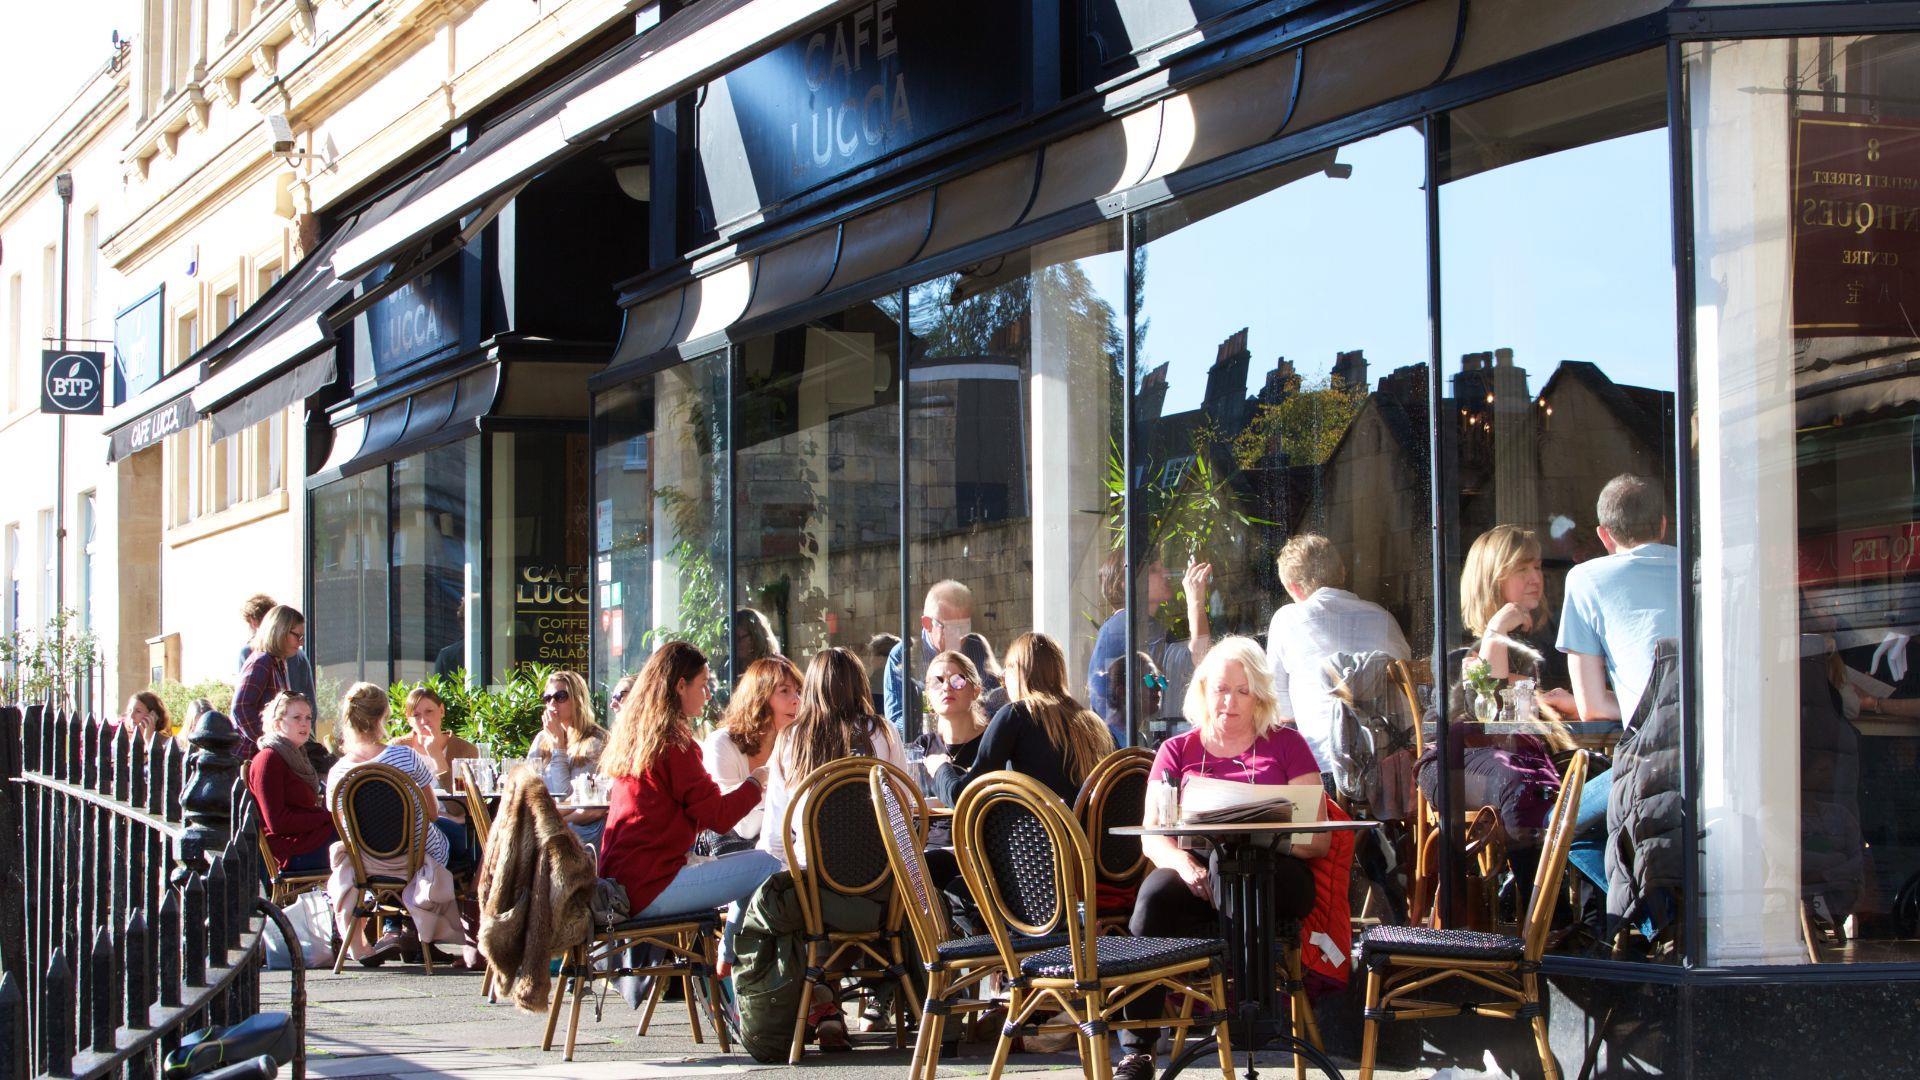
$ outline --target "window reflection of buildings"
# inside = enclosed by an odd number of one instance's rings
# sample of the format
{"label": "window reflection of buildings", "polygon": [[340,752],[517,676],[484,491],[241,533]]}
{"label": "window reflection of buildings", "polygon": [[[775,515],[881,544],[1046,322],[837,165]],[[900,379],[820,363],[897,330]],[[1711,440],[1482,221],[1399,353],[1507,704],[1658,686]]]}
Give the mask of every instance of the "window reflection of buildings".
{"label": "window reflection of buildings", "polygon": [[[1351,590],[1388,608],[1420,652],[1428,631],[1433,592],[1429,553],[1427,367],[1403,366],[1380,378],[1321,461],[1290,459],[1279,430],[1256,453],[1234,443],[1264,407],[1281,406],[1292,394],[1337,392],[1369,385],[1369,362],[1360,350],[1338,353],[1325,388],[1304,390],[1291,362],[1281,357],[1265,375],[1257,395],[1245,395],[1251,355],[1245,328],[1220,344],[1198,407],[1160,416],[1167,390],[1167,364],[1145,372],[1137,398],[1146,475],[1170,485],[1196,452],[1237,463],[1229,482],[1244,504],[1276,526],[1245,530],[1233,566],[1216,565],[1217,590],[1225,607],[1213,632],[1261,632],[1281,591],[1271,568],[1279,547],[1290,535],[1314,531],[1328,536],[1347,558]],[[1563,361],[1535,396],[1509,348],[1465,355],[1441,411],[1457,419],[1447,435],[1458,458],[1459,505],[1451,527],[1461,539],[1455,550],[1497,523],[1519,524],[1537,531],[1556,580],[1571,564],[1602,554],[1592,530],[1594,500],[1608,479],[1623,472],[1670,476],[1673,393],[1616,383],[1592,362]],[[1314,442],[1297,441],[1310,459]]]}

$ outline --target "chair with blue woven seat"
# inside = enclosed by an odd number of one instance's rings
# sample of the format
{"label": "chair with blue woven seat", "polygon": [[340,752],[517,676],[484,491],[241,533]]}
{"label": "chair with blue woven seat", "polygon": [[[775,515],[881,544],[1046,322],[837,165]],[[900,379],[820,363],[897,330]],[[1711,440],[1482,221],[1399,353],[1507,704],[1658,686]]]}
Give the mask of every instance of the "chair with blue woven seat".
{"label": "chair with blue woven seat", "polygon": [[[395,767],[377,761],[354,765],[333,791],[330,810],[353,873],[354,892],[351,922],[335,960],[334,974],[341,972],[351,944],[371,918],[412,918],[403,901],[403,892],[425,860],[427,822],[419,791],[412,779]],[[432,949],[421,934],[423,965],[427,975],[433,974]],[[380,860],[388,874],[369,874],[367,861]]]}
{"label": "chair with blue woven seat", "polygon": [[[1519,936],[1418,926],[1385,926],[1369,929],[1358,948],[1367,977],[1360,1078],[1371,1080],[1380,1023],[1466,1014],[1529,1021],[1546,1079],[1556,1080],[1559,1074],[1548,1039],[1548,1028],[1541,1001],[1538,971],[1558,898],[1588,765],[1588,754],[1577,751],[1568,763],[1542,849],[1529,908]],[[1457,980],[1480,992],[1464,1003],[1429,1001],[1411,996]]]}
{"label": "chair with blue woven seat", "polygon": [[[1069,807],[1052,792],[1024,774],[1002,771],[974,779],[962,794],[955,811],[956,848],[963,875],[986,922],[1002,963],[1012,973],[1007,1022],[998,1041],[989,1077],[996,1080],[1005,1068],[1014,1035],[1027,1032],[1035,1016],[1058,1010],[1076,1028],[1082,1061],[1094,1080],[1111,1080],[1112,1066],[1108,1036],[1111,1030],[1172,1027],[1177,1041],[1194,1025],[1213,1029],[1223,1076],[1233,1076],[1220,939],[1106,937],[1099,932],[1096,908],[1096,872],[1090,843]],[[1184,1001],[1178,1016],[1125,1016],[1122,1012],[1154,989],[1172,990]],[[1064,933],[1066,944],[1030,952],[1022,943]]]}
{"label": "chair with blue woven seat", "polygon": [[[1006,970],[991,934],[955,937],[945,900],[932,882],[924,856],[928,818],[925,801],[906,774],[884,762],[876,762],[869,771],[869,787],[900,901],[928,976],[927,994],[921,1008],[922,1018],[909,1075],[910,1080],[935,1080],[947,1018],[952,1014],[980,1013],[996,1007],[994,999],[975,995],[988,975]],[[1035,951],[1067,944],[1065,933],[1038,939],[1015,939],[1018,950]]]}
{"label": "chair with blue woven seat", "polygon": [[[573,1060],[583,1003],[595,981],[609,981],[627,976],[652,977],[655,985],[637,1034],[644,1036],[667,978],[680,978],[695,1043],[704,1043],[695,980],[704,980],[710,1009],[718,1009],[724,994],[714,964],[721,914],[714,911],[633,918],[595,932],[589,939],[567,951],[561,966],[561,981],[550,1003],[542,1050],[551,1050],[562,1002],[571,991],[572,1003],[563,1059]],[[717,1013],[710,1016],[723,1054],[731,1052],[727,1025]],[[634,963],[634,957],[648,958]]]}

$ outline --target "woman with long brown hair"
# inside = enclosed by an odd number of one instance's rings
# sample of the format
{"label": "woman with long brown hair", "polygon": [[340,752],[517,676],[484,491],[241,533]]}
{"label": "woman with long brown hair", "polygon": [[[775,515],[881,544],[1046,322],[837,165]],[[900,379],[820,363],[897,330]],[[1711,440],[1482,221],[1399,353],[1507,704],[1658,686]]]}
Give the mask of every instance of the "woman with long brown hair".
{"label": "woman with long brown hair", "polygon": [[789,856],[789,840],[781,828],[792,787],[821,765],[854,756],[873,757],[906,769],[905,755],[892,727],[874,709],[865,669],[855,654],[844,647],[832,647],[816,654],[806,670],[798,711],[792,724],[780,735],[770,759],[764,822],[758,847],[775,855],[783,865],[794,859],[804,862],[804,850],[796,845]]}
{"label": "woman with long brown hair", "polygon": [[[762,851],[741,851],[689,866],[687,859],[700,829],[726,833],[762,800],[762,774],[756,770],[740,786],[724,793],[706,770],[690,723],[703,714],[711,696],[711,676],[706,656],[689,643],[667,642],[649,658],[616,718],[614,733],[600,759],[601,770],[614,781],[598,871],[623,885],[634,918],[707,911],[742,901],[779,868],[778,861]],[[731,964],[734,922],[729,920],[722,948],[722,960]]]}
{"label": "woman with long brown hair", "polygon": [[[766,766],[779,734],[792,723],[798,711],[802,684],[802,674],[792,662],[781,655],[757,659],[747,667],[728,704],[721,727],[712,732],[703,745],[702,758],[708,773],[726,790],[744,784],[750,775]],[[756,841],[762,828],[763,807],[757,805],[733,827],[732,834],[739,841]]]}
{"label": "woman with long brown hair", "polygon": [[1067,690],[1067,671],[1064,653],[1053,639],[1041,633],[1026,633],[1014,640],[1005,658],[1005,684],[1011,700],[988,724],[970,768],[960,769],[948,760],[928,757],[927,768],[933,776],[938,796],[948,805],[955,805],[961,791],[977,776],[1007,768],[1033,777],[1071,804],[1085,778],[1113,748],[1112,736],[1099,716],[1070,696]]}

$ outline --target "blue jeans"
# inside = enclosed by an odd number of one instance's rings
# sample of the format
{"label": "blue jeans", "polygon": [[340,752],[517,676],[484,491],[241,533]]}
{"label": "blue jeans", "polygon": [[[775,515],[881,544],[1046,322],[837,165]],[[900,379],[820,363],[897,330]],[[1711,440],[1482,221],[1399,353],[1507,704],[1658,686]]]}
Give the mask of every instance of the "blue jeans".
{"label": "blue jeans", "polygon": [[1608,884],[1605,863],[1605,851],[1608,840],[1607,817],[1609,798],[1613,777],[1610,769],[1586,779],[1576,816],[1573,837],[1568,858],[1572,865],[1604,892]]}
{"label": "blue jeans", "polygon": [[780,860],[769,852],[753,848],[721,856],[711,861],[683,867],[665,889],[643,910],[633,913],[633,917],[651,917],[712,911],[723,906],[731,906],[722,937],[721,958],[731,964],[734,960],[734,941],[740,921],[740,905],[767,879],[783,867]]}

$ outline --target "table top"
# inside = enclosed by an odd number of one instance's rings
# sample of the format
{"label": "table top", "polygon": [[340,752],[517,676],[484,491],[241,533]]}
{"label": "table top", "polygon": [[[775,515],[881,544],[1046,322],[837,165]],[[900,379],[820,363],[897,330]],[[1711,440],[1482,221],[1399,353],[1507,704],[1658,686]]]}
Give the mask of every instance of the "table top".
{"label": "table top", "polygon": [[1272,835],[1328,833],[1342,831],[1358,831],[1379,828],[1383,823],[1372,820],[1351,820],[1290,823],[1269,822],[1220,823],[1153,826],[1124,826],[1109,828],[1108,834],[1126,836],[1209,837],[1231,834]]}
{"label": "table top", "polygon": [[[1468,734],[1513,735],[1544,735],[1560,733],[1572,736],[1603,736],[1617,734],[1624,730],[1620,720],[1526,721],[1479,721],[1468,718],[1457,718],[1450,721],[1450,729]],[[1430,736],[1435,729],[1435,724],[1427,723],[1422,728]]]}

